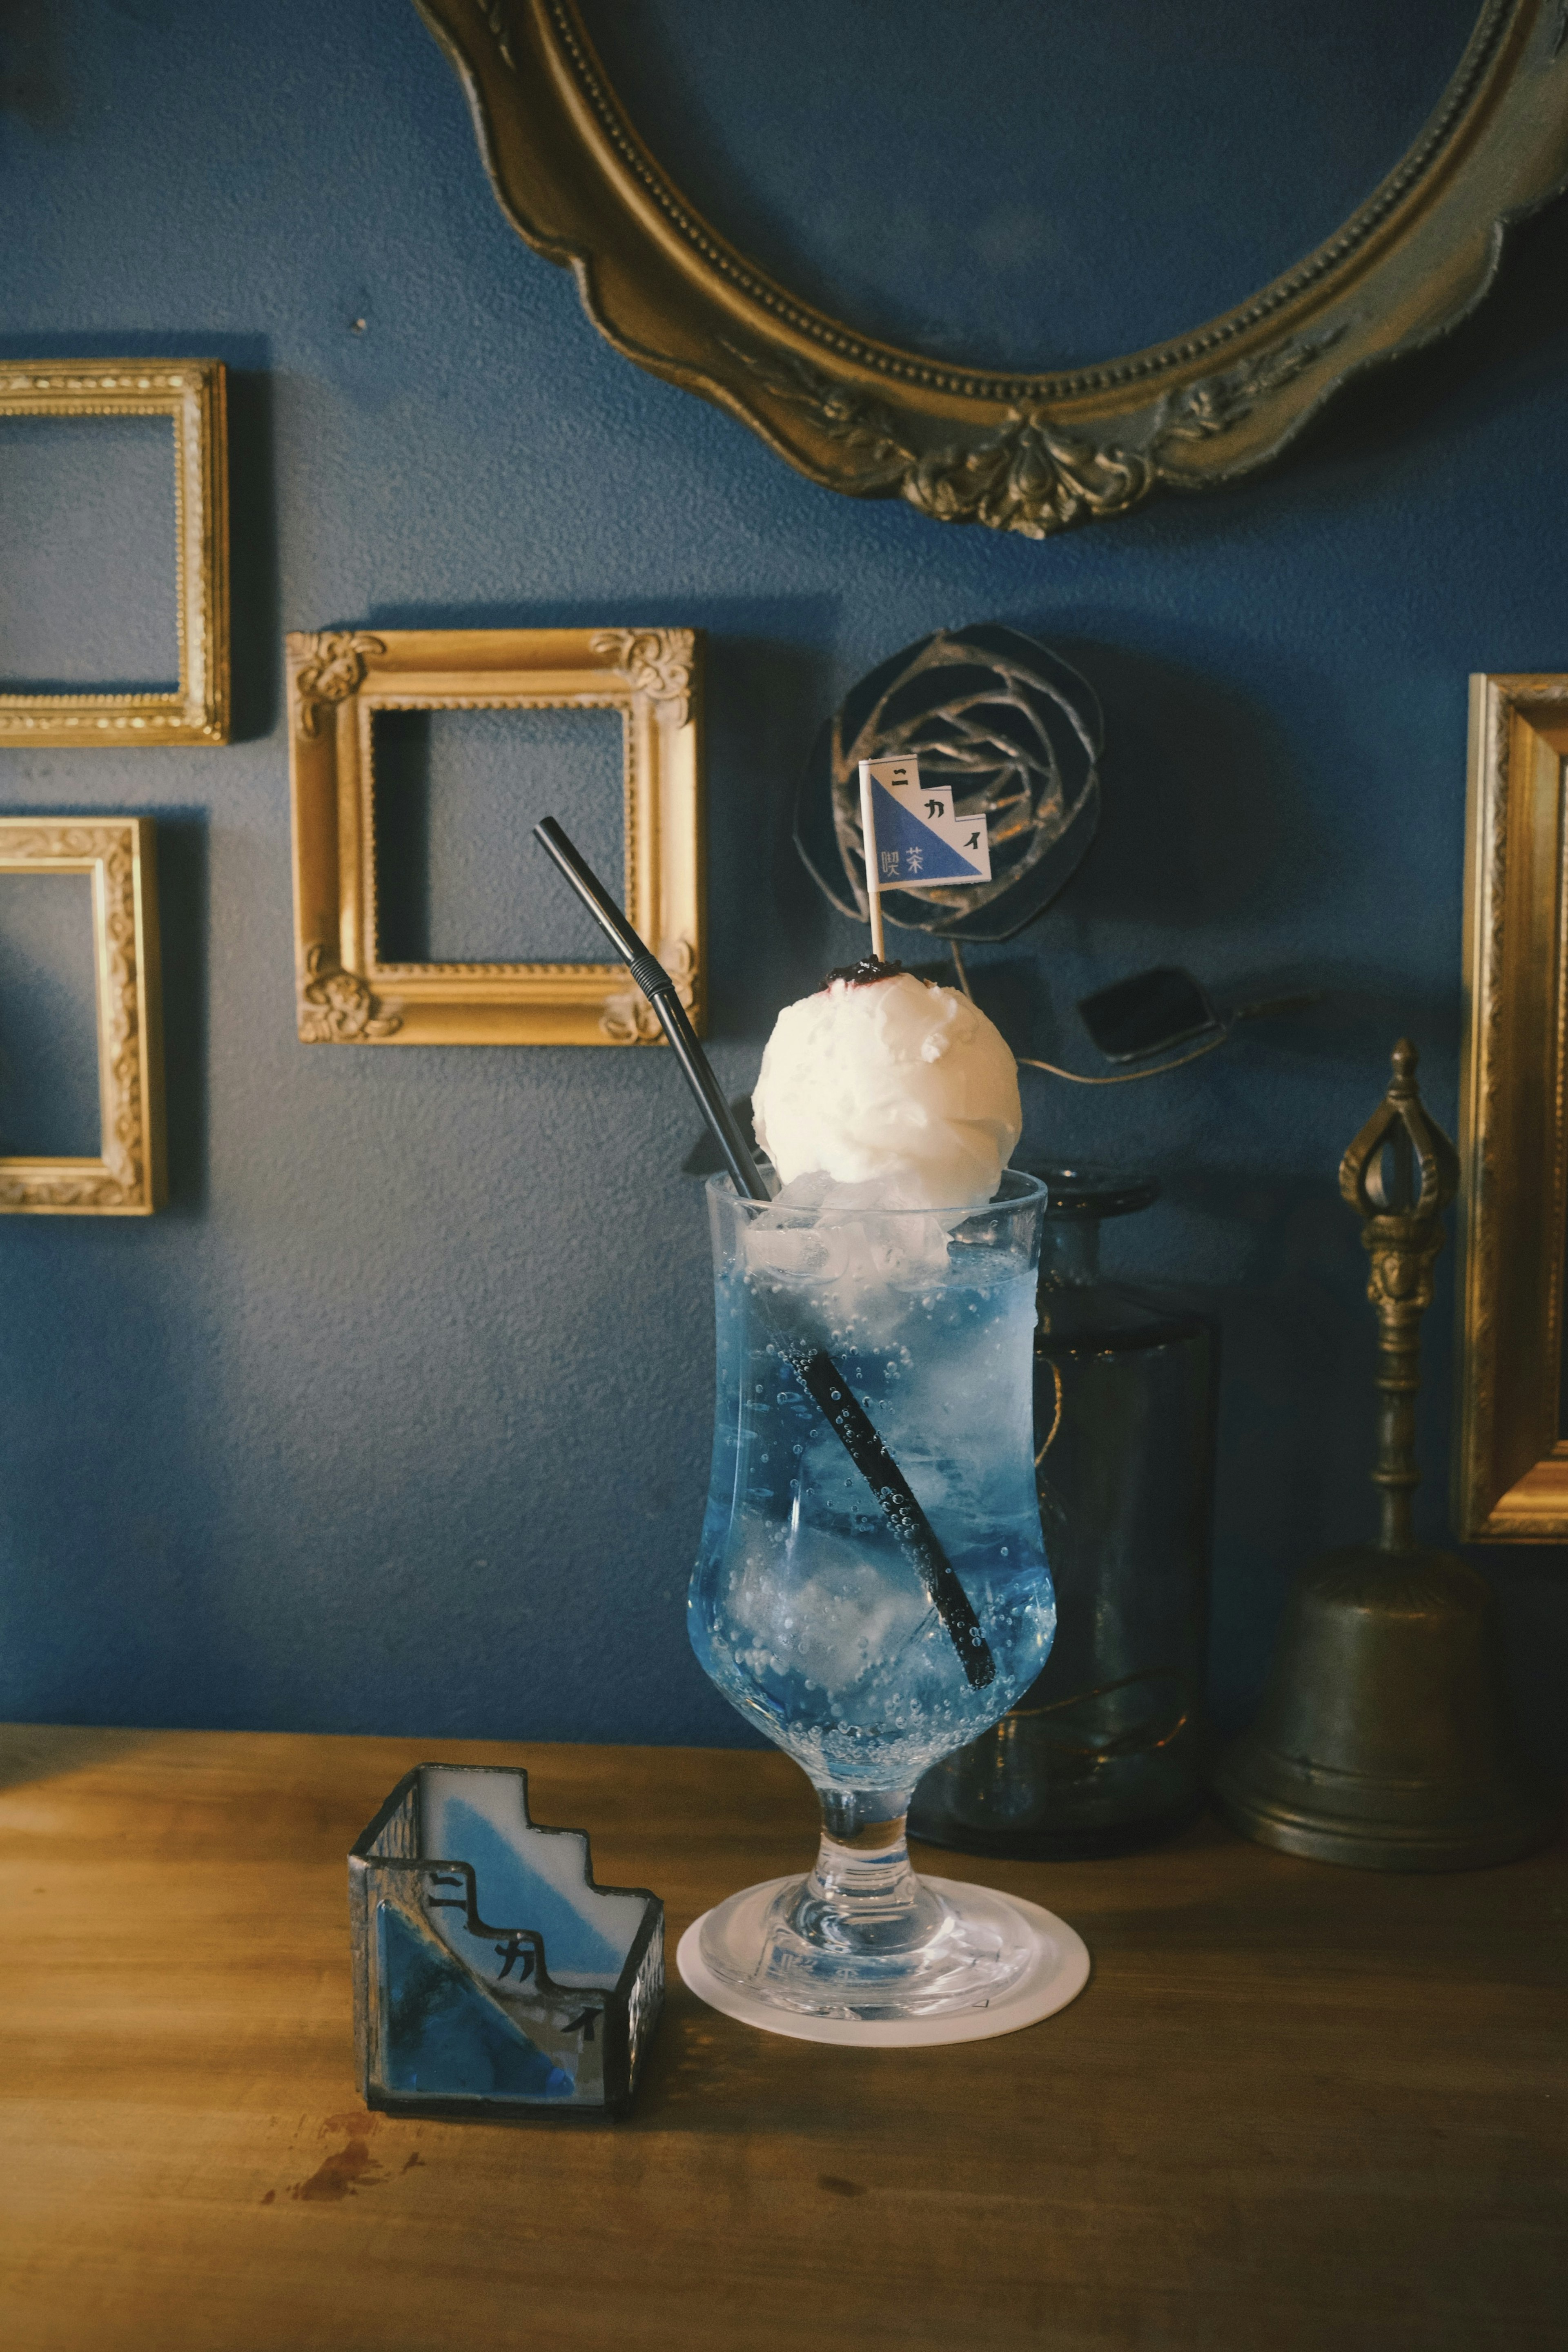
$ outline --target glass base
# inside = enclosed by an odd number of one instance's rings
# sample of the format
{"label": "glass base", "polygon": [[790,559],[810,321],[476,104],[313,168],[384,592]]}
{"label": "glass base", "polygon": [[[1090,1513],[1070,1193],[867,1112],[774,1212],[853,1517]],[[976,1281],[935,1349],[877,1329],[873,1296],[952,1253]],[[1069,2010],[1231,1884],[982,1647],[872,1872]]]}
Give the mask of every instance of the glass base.
{"label": "glass base", "polygon": [[875,1912],[858,1905],[852,1917],[826,1897],[818,1876],[772,1882],[739,1892],[705,1916],[699,1940],[701,1959],[719,1981],[765,2005],[811,2016],[882,2021],[951,2015],[984,2009],[1016,1985],[1037,1958],[1037,1940],[1014,1904],[984,1889],[946,1884],[941,1893],[904,1871],[896,1901]]}
{"label": "glass base", "polygon": [[[924,1887],[960,1906],[977,1892],[1011,1909],[1034,1944],[1034,1958],[1016,1983],[980,2006],[932,2013],[868,2016],[850,2011],[834,2014],[786,2007],[716,1977],[702,1958],[701,1942],[708,1914],[695,1920],[679,1940],[676,1962],[682,1982],[712,2011],[764,2033],[839,2048],[906,2050],[955,2044],[1004,2036],[1033,2026],[1067,2008],[1084,1990],[1090,1977],[1090,1958],[1081,1937],[1065,1921],[1025,1898],[935,1877],[923,1881]],[[780,1879],[746,1892],[763,1903],[795,1890],[799,1881]]]}

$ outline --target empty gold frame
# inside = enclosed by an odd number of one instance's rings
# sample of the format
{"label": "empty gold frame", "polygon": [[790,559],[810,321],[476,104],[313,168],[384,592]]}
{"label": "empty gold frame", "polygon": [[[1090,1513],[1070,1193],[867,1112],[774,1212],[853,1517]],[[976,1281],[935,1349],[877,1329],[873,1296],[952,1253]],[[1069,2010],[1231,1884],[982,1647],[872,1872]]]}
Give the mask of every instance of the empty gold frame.
{"label": "empty gold frame", "polygon": [[698,641],[690,629],[607,628],[566,630],[338,631],[294,634],[288,637],[299,1036],[310,1044],[628,1045],[661,1040],[656,1019],[622,963],[384,962],[378,953],[372,726],[377,710],[568,709],[618,711],[624,730],[625,911],[673,977],[699,1030],[703,1024],[704,929]]}
{"label": "empty gold frame", "polygon": [[114,748],[227,742],[230,727],[230,688],[226,370],[219,361],[159,362],[0,363],[0,421],[8,416],[165,416],[173,423],[175,459],[178,687],[171,690],[111,693],[0,693],[0,747],[17,744]]}
{"label": "empty gold frame", "polygon": [[1565,859],[1568,675],[1479,676],[1472,680],[1464,945],[1465,1017],[1461,1070],[1460,1146],[1463,1168],[1455,1516],[1462,1537],[1483,1542],[1568,1542],[1568,1445],[1560,1435],[1565,1209],[1568,1205],[1568,864]]}
{"label": "empty gold frame", "polygon": [[0,818],[0,874],[86,874],[91,877],[101,1142],[99,1157],[0,1157],[0,1213],[145,1215],[162,1206],[164,1195],[162,1045],[153,821],[144,818],[85,815],[64,818]]}

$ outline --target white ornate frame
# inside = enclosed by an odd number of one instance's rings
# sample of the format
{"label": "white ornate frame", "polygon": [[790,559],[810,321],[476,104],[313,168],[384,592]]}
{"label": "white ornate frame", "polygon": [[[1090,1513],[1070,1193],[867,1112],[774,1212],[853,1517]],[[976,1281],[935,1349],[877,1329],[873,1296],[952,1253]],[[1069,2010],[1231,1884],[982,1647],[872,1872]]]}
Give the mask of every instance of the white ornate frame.
{"label": "white ornate frame", "polygon": [[0,1156],[0,1213],[146,1215],[162,1206],[164,1199],[163,1073],[154,823],[149,818],[85,815],[61,818],[0,818],[0,874],[88,874],[92,887],[101,1146],[100,1157]]}
{"label": "white ornate frame", "polygon": [[615,709],[623,723],[626,914],[671,974],[699,1030],[704,1018],[705,931],[698,638],[691,629],[603,629],[410,631],[348,629],[289,635],[288,641],[299,1037],[309,1044],[627,1045],[662,1041],[651,1012],[621,963],[405,963],[382,961],[377,940],[373,722],[378,709]]}
{"label": "white ornate frame", "polygon": [[0,365],[0,416],[167,416],[174,425],[175,453],[178,687],[172,690],[120,693],[0,693],[0,747],[12,744],[106,748],[226,743],[230,734],[230,676],[226,370],[218,361],[54,362]]}

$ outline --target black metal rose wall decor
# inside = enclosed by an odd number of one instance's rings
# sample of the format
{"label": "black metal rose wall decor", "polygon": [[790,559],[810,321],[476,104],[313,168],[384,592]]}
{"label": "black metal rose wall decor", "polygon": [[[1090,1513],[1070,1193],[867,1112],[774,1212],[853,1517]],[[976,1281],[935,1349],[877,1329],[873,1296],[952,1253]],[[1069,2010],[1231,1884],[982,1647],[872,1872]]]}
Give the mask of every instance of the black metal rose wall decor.
{"label": "black metal rose wall decor", "polygon": [[928,781],[952,784],[957,814],[988,817],[993,879],[959,887],[881,893],[887,920],[963,942],[1009,939],[1041,913],[1072,876],[1092,840],[1099,815],[1102,722],[1099,702],[1085,678],[1043,645],[1002,624],[985,624],[953,632],[938,631],[891,657],[857,684],[818,733],[796,800],[795,839],[801,856],[833,905],[851,918],[868,919],[858,773],[860,760],[915,756]]}
{"label": "black metal rose wall decor", "polygon": [[[644,368],[723,407],[812,481],[851,496],[901,499],[935,520],[974,523],[1037,539],[1131,509],[1162,489],[1193,490],[1233,481],[1273,458],[1336,388],[1368,367],[1429,342],[1462,320],[1491,285],[1506,226],[1542,205],[1568,181],[1568,0],[1482,0],[1464,54],[1415,141],[1342,227],[1245,301],[1164,342],[1088,366],[1037,374],[950,361],[866,334],[793,292],[706,222],[639,137],[596,55],[576,0],[415,0],[462,79],[492,185],[508,220],[535,250],[574,271],[589,317],[615,347]],[[1412,38],[1424,39],[1420,7],[1410,8]]]}

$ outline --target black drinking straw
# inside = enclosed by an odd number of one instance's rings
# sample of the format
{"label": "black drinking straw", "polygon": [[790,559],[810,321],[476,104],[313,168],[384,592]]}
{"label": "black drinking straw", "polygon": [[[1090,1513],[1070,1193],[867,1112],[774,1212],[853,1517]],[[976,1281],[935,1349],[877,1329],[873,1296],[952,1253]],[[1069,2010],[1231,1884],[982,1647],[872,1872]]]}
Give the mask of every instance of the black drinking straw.
{"label": "black drinking straw", "polygon": [[[995,1664],[972,1604],[909,1484],[830,1355],[780,1337],[776,1343],[868,1484],[900,1549],[914,1567],[974,1689],[984,1688],[994,1679]],[[547,816],[532,831],[625,960],[634,981],[650,1002],[710,1129],[741,1197],[762,1204],[771,1197],[670,980],[555,820]]]}

